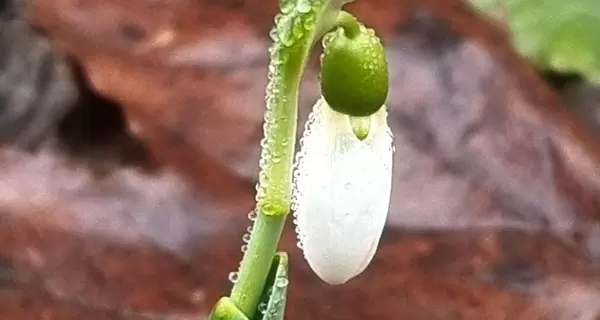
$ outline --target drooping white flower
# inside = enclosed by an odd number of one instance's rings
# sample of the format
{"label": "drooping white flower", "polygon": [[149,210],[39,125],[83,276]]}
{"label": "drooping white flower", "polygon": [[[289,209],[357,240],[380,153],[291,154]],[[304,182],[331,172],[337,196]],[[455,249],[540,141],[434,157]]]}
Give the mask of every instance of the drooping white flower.
{"label": "drooping white flower", "polygon": [[314,272],[324,281],[330,284],[342,284],[361,273],[371,261],[379,244],[389,208],[392,179],[392,160],[393,156],[392,135],[387,123],[387,114],[385,106],[369,117],[370,125],[367,137],[361,141],[353,131],[349,116],[335,111],[321,98],[316,104],[307,122],[301,143],[301,148],[296,158],[294,177],[293,206],[298,236],[305,257]]}

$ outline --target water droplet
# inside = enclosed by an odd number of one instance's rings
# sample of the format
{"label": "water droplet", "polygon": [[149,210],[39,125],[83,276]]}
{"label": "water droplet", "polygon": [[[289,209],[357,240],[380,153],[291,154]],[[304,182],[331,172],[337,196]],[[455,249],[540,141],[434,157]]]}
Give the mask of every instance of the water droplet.
{"label": "water droplet", "polygon": [[248,226],[246,230],[249,234],[253,232],[253,226],[251,225],[249,226]]}
{"label": "water droplet", "polygon": [[252,210],[248,215],[248,219],[252,221],[256,220],[257,216],[257,215],[256,211]]}
{"label": "water droplet", "polygon": [[245,253],[248,249],[248,245],[242,245],[241,248],[241,252]]}
{"label": "water droplet", "polygon": [[[277,31],[275,27],[270,30],[269,35],[272,41],[276,41],[277,39]],[[271,51],[270,53],[272,53]]]}
{"label": "water droplet", "polygon": [[282,22],[278,31],[278,36],[281,43],[287,47],[291,47],[294,43],[293,27],[294,21],[291,16],[290,18],[286,19]]}
{"label": "water droplet", "polygon": [[280,24],[284,16],[283,14],[277,14],[274,19],[275,25],[276,25]]}
{"label": "water droplet", "polygon": [[[277,51],[277,53],[271,56],[271,65],[276,66],[280,66],[284,63],[286,59],[284,58],[283,57],[279,51]],[[276,69],[272,72],[271,76],[274,77],[278,74],[277,69]]]}
{"label": "water droplet", "polygon": [[296,10],[301,13],[307,13],[311,11],[311,9],[312,9],[310,4],[309,1],[305,0],[298,0],[296,6]]}
{"label": "water droplet", "polygon": [[272,160],[273,163],[277,163],[281,162],[281,158],[278,157],[274,157]]}
{"label": "water droplet", "polygon": [[268,139],[264,138],[262,140],[261,138],[260,145],[262,149],[263,147],[263,149],[267,147],[267,140]]}
{"label": "water droplet", "polygon": [[230,272],[228,276],[229,281],[233,283],[233,284],[237,283],[239,275],[238,272]]}
{"label": "water droplet", "polygon": [[297,246],[299,249],[303,249],[303,243],[300,241],[297,242]]}
{"label": "water droplet", "polygon": [[288,54],[284,51],[279,54],[277,62],[283,64],[288,60]]}
{"label": "water droplet", "polygon": [[288,279],[280,277],[275,280],[275,286],[279,288],[283,288],[287,287],[289,283]]}
{"label": "water droplet", "polygon": [[322,43],[323,47],[327,50],[329,45],[333,39],[334,33],[333,32],[326,34],[323,38]]}
{"label": "water droplet", "polygon": [[262,157],[259,161],[259,167],[261,168],[265,168],[267,165],[267,160],[263,158]]}
{"label": "water droplet", "polygon": [[314,26],[315,21],[315,17],[312,13],[311,15],[309,15],[304,18],[304,22],[303,24],[304,28],[308,31],[311,31]]}
{"label": "water droplet", "polygon": [[280,0],[279,2],[279,6],[282,13],[286,14],[290,12],[294,7],[294,4],[295,0]]}
{"label": "water droplet", "polygon": [[242,241],[245,243],[249,243],[251,236],[249,233],[245,233],[242,238]]}
{"label": "water droplet", "polygon": [[277,309],[274,309],[270,311],[270,317],[272,318],[276,318],[278,312]]}
{"label": "water droplet", "polygon": [[266,312],[267,308],[267,303],[265,302],[261,302],[258,306],[258,311],[262,314],[264,314]]}
{"label": "water droplet", "polygon": [[301,17],[296,17],[298,18],[294,19],[292,30],[293,35],[294,39],[299,39],[304,36],[305,32],[305,29]]}

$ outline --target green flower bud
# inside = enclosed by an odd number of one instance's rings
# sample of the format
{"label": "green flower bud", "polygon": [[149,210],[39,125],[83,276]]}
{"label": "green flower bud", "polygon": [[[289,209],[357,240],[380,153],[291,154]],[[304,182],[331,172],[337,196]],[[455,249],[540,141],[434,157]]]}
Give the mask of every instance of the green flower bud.
{"label": "green flower bud", "polygon": [[367,29],[364,25],[360,24],[352,17],[353,21],[344,26],[326,35],[323,42],[324,52],[321,58],[322,69],[320,78],[322,95],[331,108],[339,112],[350,116],[361,117],[370,116],[379,110],[386,101],[388,93],[388,68],[383,45],[372,29]]}

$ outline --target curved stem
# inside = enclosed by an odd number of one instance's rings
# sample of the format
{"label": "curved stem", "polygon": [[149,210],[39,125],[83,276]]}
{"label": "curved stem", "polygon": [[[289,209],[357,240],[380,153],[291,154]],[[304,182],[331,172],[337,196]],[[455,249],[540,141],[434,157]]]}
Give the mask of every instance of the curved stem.
{"label": "curved stem", "polygon": [[349,13],[345,11],[341,11],[337,18],[337,25],[343,28],[346,36],[351,39],[355,38],[360,32],[360,26],[357,20],[354,16]]}
{"label": "curved stem", "polygon": [[304,68],[313,44],[314,31],[295,39],[290,29],[297,19],[302,19],[300,12],[277,18],[278,24],[275,28],[276,32],[272,32],[276,38],[271,49],[271,62],[269,66],[264,132],[264,137],[261,143],[262,149],[261,154],[259,180],[257,191],[257,216],[247,250],[242,261],[237,282],[232,289],[231,298],[240,310],[250,318],[254,315],[261,297],[273,257],[276,251],[286,217],[290,210],[291,198],[291,176],[295,147],[297,119],[298,89]]}

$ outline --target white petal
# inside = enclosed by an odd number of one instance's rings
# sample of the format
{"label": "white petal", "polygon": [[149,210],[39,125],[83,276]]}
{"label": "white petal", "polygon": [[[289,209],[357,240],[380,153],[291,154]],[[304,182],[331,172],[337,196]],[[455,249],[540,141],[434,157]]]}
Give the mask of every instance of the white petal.
{"label": "white petal", "polygon": [[330,284],[341,284],[361,273],[373,258],[383,230],[389,207],[392,177],[392,135],[386,121],[387,113],[384,107],[371,117],[371,126],[368,137],[361,142],[352,131],[349,117],[332,110],[321,97],[317,103],[307,122],[301,143],[301,149],[296,158],[294,177],[293,206],[299,239],[306,259],[313,270],[321,279]]}

